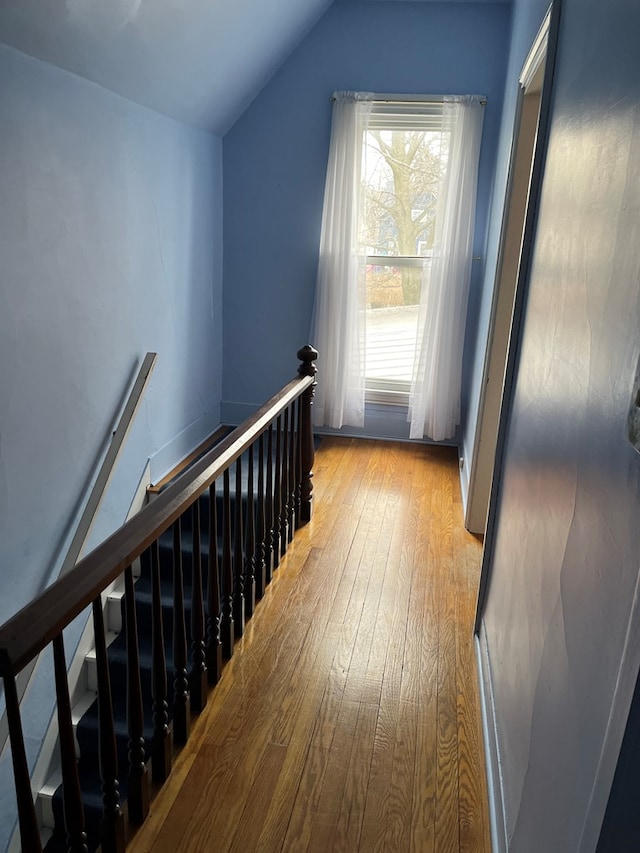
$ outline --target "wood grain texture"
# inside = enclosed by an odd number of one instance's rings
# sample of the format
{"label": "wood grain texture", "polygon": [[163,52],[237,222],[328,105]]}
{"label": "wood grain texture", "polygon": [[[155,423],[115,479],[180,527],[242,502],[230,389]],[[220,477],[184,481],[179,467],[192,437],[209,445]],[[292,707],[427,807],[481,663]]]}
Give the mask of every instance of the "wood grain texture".
{"label": "wood grain texture", "polygon": [[152,803],[150,817],[128,846],[133,853],[162,853],[212,851],[378,851],[434,853],[490,851],[486,788],[472,629],[481,544],[463,529],[455,450],[451,449],[325,437],[315,457],[313,519],[297,533],[201,716],[193,724],[191,739],[176,761],[168,783]]}

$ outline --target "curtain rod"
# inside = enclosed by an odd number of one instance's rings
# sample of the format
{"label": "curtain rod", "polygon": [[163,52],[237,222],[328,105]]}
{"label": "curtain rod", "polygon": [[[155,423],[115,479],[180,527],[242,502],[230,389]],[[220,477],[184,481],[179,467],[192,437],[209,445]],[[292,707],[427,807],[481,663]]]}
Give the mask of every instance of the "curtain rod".
{"label": "curtain rod", "polygon": [[[451,96],[437,95],[421,95],[383,94],[373,93],[371,97],[372,101],[379,103],[440,103],[444,102],[445,98]],[[484,106],[488,103],[486,96],[480,96],[480,105]],[[332,102],[336,101],[333,95],[328,98]]]}

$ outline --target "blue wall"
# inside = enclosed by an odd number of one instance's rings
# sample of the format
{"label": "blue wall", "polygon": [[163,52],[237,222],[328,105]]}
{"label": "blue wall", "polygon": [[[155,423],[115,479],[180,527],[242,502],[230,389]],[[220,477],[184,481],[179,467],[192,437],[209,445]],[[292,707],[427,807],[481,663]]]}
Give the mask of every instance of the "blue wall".
{"label": "blue wall", "polygon": [[[593,851],[596,847],[640,664],[640,539],[640,457],[627,441],[627,416],[637,398],[634,381],[640,350],[640,71],[637,47],[640,6],[627,0],[563,0],[552,100],[550,134],[505,448],[496,506],[496,527],[488,559],[490,583],[482,620],[481,643],[489,662],[503,793],[506,844],[512,853]],[[515,13],[529,14],[532,3],[519,5]]]}
{"label": "blue wall", "polygon": [[109,497],[115,522],[122,522],[147,459],[171,441],[179,454],[179,433],[190,443],[218,421],[221,384],[221,141],[132,104],[72,75],[0,46],[0,398],[0,623],[35,594],[51,572],[57,544],[107,438],[130,375],[147,349],[159,352],[159,360],[125,453],[126,462]]}
{"label": "blue wall", "polygon": [[[510,12],[506,4],[383,2],[369,3],[343,2],[334,4],[224,138],[224,323],[223,418],[238,421],[294,374],[296,349],[308,340],[313,303],[331,115],[329,96],[337,89],[406,93],[480,93],[488,95],[481,162],[475,254],[484,255],[486,216],[492,183],[508,47]],[[481,266],[475,264],[471,311],[478,305]],[[406,415],[400,416],[401,432],[407,436]],[[379,416],[371,431],[383,431]],[[473,342],[475,325],[472,319],[470,338]]]}
{"label": "blue wall", "polygon": [[[158,362],[92,536],[94,544],[123,521],[149,456],[170,465],[218,423],[221,388],[222,141],[152,113],[79,78],[0,45],[0,506],[0,623],[31,599],[58,571],[57,547],[114,426],[113,421],[133,372],[148,349],[159,353]],[[42,706],[26,711],[30,727],[26,737],[32,760],[39,747],[38,731],[48,711]],[[0,850],[11,826],[9,797],[3,795],[0,819]]]}

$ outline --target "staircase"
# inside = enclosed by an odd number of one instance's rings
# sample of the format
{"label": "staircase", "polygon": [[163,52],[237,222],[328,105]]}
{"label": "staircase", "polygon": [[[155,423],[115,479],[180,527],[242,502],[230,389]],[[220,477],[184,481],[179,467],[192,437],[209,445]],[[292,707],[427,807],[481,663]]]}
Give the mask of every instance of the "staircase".
{"label": "staircase", "polygon": [[[73,715],[79,774],[84,810],[88,852],[94,851],[99,847],[103,804],[99,764],[99,713],[97,695],[96,653],[92,651],[86,656],[84,665],[87,693],[73,709]],[[118,768],[128,768],[127,692],[126,597],[122,584],[109,592],[104,602],[105,624],[107,632],[109,670],[115,728]],[[144,718],[144,741],[150,743],[154,732],[152,682],[152,619],[153,603],[151,551],[147,550],[140,558],[139,574],[135,580],[135,600]],[[167,679],[167,714],[169,725],[174,721],[174,701],[179,705],[189,701],[180,690],[181,679],[186,674],[174,671],[174,530],[168,529],[158,540],[162,618]],[[64,853],[67,849],[62,787],[60,774],[57,770],[40,793],[41,812],[49,838],[45,847],[46,853]],[[183,516],[180,527],[185,636],[190,671],[193,665],[191,624],[194,556],[194,516],[192,511]],[[200,583],[206,591],[209,557],[210,495],[205,492],[197,503],[202,541],[200,547]],[[240,458],[241,526],[246,531],[248,492],[248,454]],[[224,514],[223,499],[221,493],[216,500],[216,533],[219,567],[223,561],[223,530]],[[127,800],[127,775],[120,770],[119,781],[120,803]],[[235,489],[230,495],[230,517],[236,520],[238,509]],[[257,459],[253,464],[253,483],[257,483],[260,475]],[[278,521],[288,520],[288,505]],[[240,542],[243,562],[246,558],[244,544]],[[254,505],[254,525],[258,524]],[[186,685],[187,689],[193,686],[197,693],[198,685]]]}
{"label": "staircase", "polygon": [[[41,824],[33,800],[16,676],[48,647],[52,646],[62,788],[52,778],[38,809],[52,827],[46,850],[125,852],[128,823],[142,824],[149,811],[150,778],[162,785],[170,773],[174,745],[187,743],[192,712],[199,713],[221,674],[223,658],[230,659],[235,645],[297,528],[311,519],[313,502],[312,470],[314,453],[311,411],[315,383],[317,351],[307,345],[298,351],[298,375],[124,525],[0,627],[0,675],[3,679],[22,850],[39,853],[42,849]],[[89,693],[72,711],[63,631],[90,605],[96,650],[85,662],[85,678]],[[134,582],[134,566],[140,569]]]}

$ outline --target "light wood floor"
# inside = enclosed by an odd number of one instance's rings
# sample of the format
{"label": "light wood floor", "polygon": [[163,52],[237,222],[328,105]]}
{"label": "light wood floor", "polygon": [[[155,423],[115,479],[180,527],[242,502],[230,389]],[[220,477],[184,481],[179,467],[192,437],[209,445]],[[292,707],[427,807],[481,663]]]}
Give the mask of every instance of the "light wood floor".
{"label": "light wood floor", "polygon": [[480,543],[463,529],[455,450],[325,437],[316,456],[314,521],[297,535],[206,708],[194,725],[189,743],[176,760],[171,779],[154,801],[149,819],[130,844],[130,853],[200,851],[368,851],[448,853],[490,850],[486,790],[472,624],[479,571]]}

